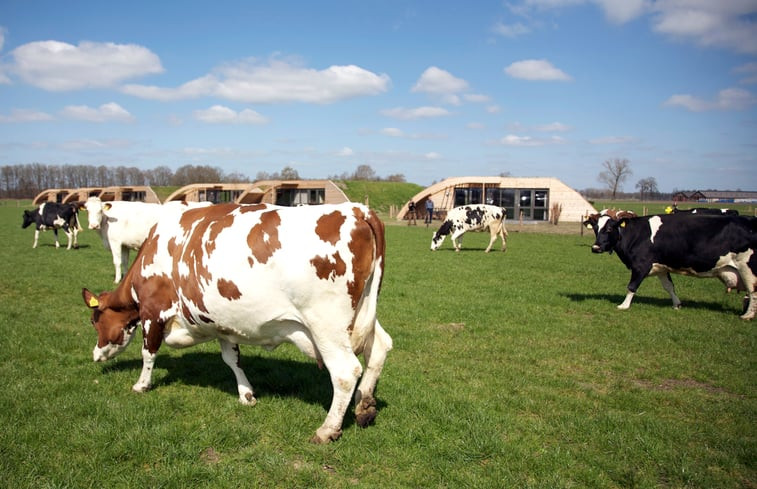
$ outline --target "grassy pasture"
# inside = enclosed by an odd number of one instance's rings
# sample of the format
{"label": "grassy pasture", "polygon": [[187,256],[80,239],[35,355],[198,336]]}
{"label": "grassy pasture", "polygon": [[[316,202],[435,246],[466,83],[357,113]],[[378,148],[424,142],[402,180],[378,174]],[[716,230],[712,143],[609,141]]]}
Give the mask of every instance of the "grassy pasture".
{"label": "grassy pasture", "polygon": [[0,470],[3,488],[147,487],[427,487],[600,488],[653,487],[749,488],[757,485],[757,323],[740,321],[741,299],[714,280],[673,277],[684,307],[675,312],[656,278],[643,283],[630,311],[616,311],[630,274],[615,256],[590,254],[591,235],[511,232],[508,253],[482,253],[489,238],[481,234],[465,235],[462,253],[452,253],[449,240],[435,254],[429,251],[431,227],[387,226],[387,268],[379,309],[380,322],[395,340],[377,391],[379,413],[375,425],[361,430],[348,410],[342,439],[325,447],[306,442],[325,417],[332,394],[327,374],[288,344],[272,352],[243,345],[243,361],[259,401],[252,409],[238,404],[234,380],[215,343],[184,350],[161,349],[154,376],[155,389],[143,395],[130,392],[142,366],[138,343],[108,364],[94,364],[90,356],[95,339],[80,292],[83,285],[97,291],[112,288],[112,263],[94,231],[83,231],[79,250],[54,249],[52,232],[41,234],[39,248],[31,249],[33,231],[20,229],[22,208],[0,204],[0,224],[5,231],[0,256]]}

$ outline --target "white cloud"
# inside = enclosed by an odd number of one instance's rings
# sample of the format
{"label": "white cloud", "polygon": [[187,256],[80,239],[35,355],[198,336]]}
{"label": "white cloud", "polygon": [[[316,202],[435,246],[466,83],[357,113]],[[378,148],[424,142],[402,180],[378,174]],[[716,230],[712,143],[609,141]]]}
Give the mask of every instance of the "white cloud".
{"label": "white cloud", "polygon": [[456,77],[447,71],[434,66],[431,66],[425,70],[412,89],[413,92],[420,92],[440,95],[457,93],[468,89],[468,83],[464,80]]}
{"label": "white cloud", "polygon": [[9,115],[4,115],[0,114],[0,123],[32,122],[49,121],[55,118],[49,114],[31,109],[13,109]]}
{"label": "white cloud", "polygon": [[385,116],[404,120],[408,120],[426,118],[440,117],[450,115],[449,111],[441,107],[423,106],[424,107],[412,108],[397,107],[395,108],[382,110],[381,114]]}
{"label": "white cloud", "polygon": [[500,106],[495,104],[496,105],[490,105],[485,108],[486,112],[492,114],[496,114],[501,112],[501,110],[502,110]]}
{"label": "white cloud", "polygon": [[531,29],[519,22],[512,24],[503,24],[502,22],[498,22],[493,28],[493,32],[504,37],[513,38],[530,33]]}
{"label": "white cloud", "polygon": [[212,73],[183,84],[176,88],[166,88],[154,86],[128,85],[123,88],[124,93],[148,99],[165,100],[174,100],[207,96],[213,96],[244,103],[273,103],[296,102],[327,104],[355,97],[381,94],[388,90],[390,79],[386,74],[378,75],[355,65],[334,65],[322,70],[307,68],[291,62],[273,59],[266,64],[259,63],[254,60],[246,60],[238,63],[221,66]]}
{"label": "white cloud", "polygon": [[268,119],[252,109],[245,109],[239,112],[224,106],[219,105],[215,105],[207,109],[194,111],[194,118],[200,121],[213,124],[266,124]]}
{"label": "white cloud", "polygon": [[654,31],[680,39],[693,41],[701,45],[727,48],[740,52],[753,54],[757,53],[757,23],[754,18],[757,13],[757,2],[749,0],[710,1],[704,0],[658,0],[652,4],[653,16],[652,23]]}
{"label": "white cloud", "polygon": [[708,100],[688,94],[676,94],[672,96],[664,102],[664,106],[679,106],[694,112],[700,112],[714,110],[743,110],[757,103],[757,98],[749,91],[739,88],[727,88],[719,92],[714,99]]}
{"label": "white cloud", "polygon": [[542,59],[532,59],[528,60],[524,60],[513,63],[504,69],[505,73],[514,78],[536,81],[566,81],[571,80],[571,77],[559,69],[553,66],[549,61]]}
{"label": "white cloud", "polygon": [[337,152],[337,156],[346,157],[353,156],[355,151],[350,148],[345,146],[340,150]]}
{"label": "white cloud", "polygon": [[483,123],[477,122],[473,121],[475,122],[470,122],[465,126],[469,129],[474,130],[481,130],[485,128],[486,127]]}
{"label": "white cloud", "polygon": [[442,158],[441,154],[436,152],[429,152],[424,154],[424,158],[428,160],[437,160]]}
{"label": "white cloud", "polygon": [[55,41],[39,41],[22,45],[11,51],[10,56],[13,60],[7,72],[16,75],[31,85],[50,91],[61,91],[115,86],[128,79],[164,72],[159,58],[147,48],[132,44],[82,42],[76,46],[67,43]]}
{"label": "white cloud", "polygon": [[95,108],[83,105],[72,106],[67,106],[60,112],[63,116],[70,119],[92,122],[107,122],[111,121],[122,122],[132,122],[136,119],[118,104],[111,102]]}
{"label": "white cloud", "polygon": [[534,138],[530,136],[521,136],[509,134],[499,140],[499,143],[506,146],[525,147],[536,147],[554,144],[560,144],[566,142],[563,138],[555,136],[548,138]]}

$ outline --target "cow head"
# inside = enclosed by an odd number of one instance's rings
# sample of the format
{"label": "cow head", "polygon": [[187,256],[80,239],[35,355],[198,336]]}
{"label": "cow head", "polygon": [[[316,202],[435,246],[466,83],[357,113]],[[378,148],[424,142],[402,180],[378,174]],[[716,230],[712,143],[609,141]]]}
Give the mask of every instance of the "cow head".
{"label": "cow head", "polygon": [[35,218],[34,217],[37,212],[36,210],[32,211],[26,210],[24,210],[22,228],[26,228],[30,225],[35,222]]}
{"label": "cow head", "polygon": [[91,322],[98,334],[97,343],[93,351],[93,361],[102,362],[113,358],[125,350],[133,338],[139,318],[138,311],[133,308],[118,308],[112,299],[113,295],[107,292],[103,292],[98,296],[84,288],[82,294],[85,303],[92,311]]}
{"label": "cow head", "polygon": [[445,237],[450,233],[452,227],[452,223],[450,220],[446,220],[439,229],[439,230],[434,233],[432,240],[430,249],[433,251],[437,250],[441,246],[444,241]]}
{"label": "cow head", "polygon": [[627,224],[628,218],[614,219],[608,216],[602,216],[597,220],[596,227],[596,238],[595,242],[592,246],[592,253],[612,252],[620,238],[620,232]]}
{"label": "cow head", "polygon": [[637,217],[637,214],[632,211],[609,209],[604,209],[597,213],[589,215],[585,221],[583,221],[583,225],[594,232],[595,236],[598,236],[599,224],[601,218],[605,217],[616,220],[627,218]]}
{"label": "cow head", "polygon": [[99,229],[106,209],[110,207],[110,203],[103,203],[98,197],[90,197],[82,206],[87,210],[88,216],[88,229]]}

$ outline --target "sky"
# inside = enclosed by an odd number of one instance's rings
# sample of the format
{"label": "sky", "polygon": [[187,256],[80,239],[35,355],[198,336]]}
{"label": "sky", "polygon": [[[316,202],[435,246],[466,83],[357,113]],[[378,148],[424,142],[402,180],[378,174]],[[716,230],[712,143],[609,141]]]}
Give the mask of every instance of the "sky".
{"label": "sky", "polygon": [[207,165],[251,177],[292,167],[305,179],[353,173],[359,165],[369,165],[379,177],[402,174],[406,181],[426,186],[448,177],[506,175],[521,177],[555,177],[576,189],[603,188],[598,178],[605,160],[627,159],[633,172],[621,189],[631,193],[639,180],[654,177],[660,190],[757,190],[757,0],[625,0],[397,1],[235,1],[131,2],[3,0],[0,4],[0,166],[24,164],[129,166],[147,170],[160,166]]}

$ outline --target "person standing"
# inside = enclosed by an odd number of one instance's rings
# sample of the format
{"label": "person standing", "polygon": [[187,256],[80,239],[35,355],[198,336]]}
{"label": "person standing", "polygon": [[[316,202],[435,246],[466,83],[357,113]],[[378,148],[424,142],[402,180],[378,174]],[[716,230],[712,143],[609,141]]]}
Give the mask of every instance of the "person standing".
{"label": "person standing", "polygon": [[426,201],[425,205],[426,211],[425,223],[427,227],[432,222],[433,218],[434,203],[433,202],[430,197]]}
{"label": "person standing", "polygon": [[408,204],[408,210],[407,214],[408,218],[408,226],[410,226],[412,221],[413,225],[417,225],[417,222],[416,217],[417,219],[416,207],[414,201],[410,201]]}

